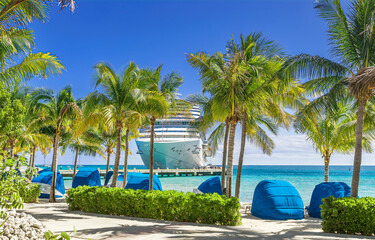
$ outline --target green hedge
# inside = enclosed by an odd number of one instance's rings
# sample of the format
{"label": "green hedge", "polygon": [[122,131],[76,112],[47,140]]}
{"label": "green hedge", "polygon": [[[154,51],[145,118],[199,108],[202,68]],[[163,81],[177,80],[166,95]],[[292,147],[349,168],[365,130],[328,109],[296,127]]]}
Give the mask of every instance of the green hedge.
{"label": "green hedge", "polygon": [[38,184],[28,183],[23,184],[19,185],[18,190],[20,195],[23,200],[24,203],[33,203],[38,202],[38,197],[39,197],[41,192],[40,185]]}
{"label": "green hedge", "polygon": [[360,198],[347,197],[343,198],[338,198],[330,197],[322,200],[321,211],[323,231],[332,233],[355,234],[369,235],[370,236],[375,234],[375,198],[370,197]]}
{"label": "green hedge", "polygon": [[226,225],[237,225],[241,224],[240,205],[238,198],[229,198],[215,194],[203,194],[185,193],[174,191],[151,191],[113,188],[95,187],[81,186],[67,191],[67,201],[70,210],[79,210],[87,212],[145,218],[185,222],[193,222]]}

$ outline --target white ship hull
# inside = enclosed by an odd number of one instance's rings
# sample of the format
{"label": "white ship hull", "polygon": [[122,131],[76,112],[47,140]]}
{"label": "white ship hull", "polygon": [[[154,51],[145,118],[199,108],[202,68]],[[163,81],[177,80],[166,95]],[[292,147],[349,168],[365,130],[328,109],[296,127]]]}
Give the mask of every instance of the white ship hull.
{"label": "white ship hull", "polygon": [[[154,142],[154,168],[167,169],[165,168],[174,169],[178,168],[181,169],[189,169],[198,168],[202,167],[206,165],[203,155],[202,146],[202,140],[198,139],[189,139],[191,140],[171,141],[166,141]],[[141,157],[145,166],[149,169],[150,151],[150,143],[149,139],[144,139],[140,140],[135,140],[138,148],[138,153]]]}

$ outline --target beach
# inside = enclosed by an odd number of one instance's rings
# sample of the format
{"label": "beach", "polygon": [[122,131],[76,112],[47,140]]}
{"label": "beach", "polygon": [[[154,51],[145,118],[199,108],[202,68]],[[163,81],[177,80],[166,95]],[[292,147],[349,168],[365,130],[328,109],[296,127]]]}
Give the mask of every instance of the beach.
{"label": "beach", "polygon": [[374,239],[373,237],[324,233],[321,228],[321,220],[314,218],[306,218],[302,220],[291,220],[281,221],[260,219],[252,216],[249,212],[245,213],[245,204],[242,204],[241,211],[243,221],[241,226],[224,226],[168,221],[120,216],[116,216],[87,213],[76,211],[69,211],[64,199],[60,199],[58,203],[50,204],[45,200],[41,200],[41,203],[29,204],[25,204],[24,209],[20,211],[30,214],[43,223],[49,229],[56,233],[65,232],[72,233],[74,228],[78,231],[75,239],[90,239],[94,240],[105,239]]}

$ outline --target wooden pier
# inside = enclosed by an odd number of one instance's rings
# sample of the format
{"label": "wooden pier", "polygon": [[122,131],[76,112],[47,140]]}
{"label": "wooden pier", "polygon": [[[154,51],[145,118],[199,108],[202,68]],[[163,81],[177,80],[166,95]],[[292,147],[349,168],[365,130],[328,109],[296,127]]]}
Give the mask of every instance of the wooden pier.
{"label": "wooden pier", "polygon": [[[221,175],[221,167],[215,167],[217,168],[197,169],[154,169],[154,174],[160,177],[169,177],[190,176],[210,176]],[[59,170],[59,171],[63,176],[64,177],[72,177],[73,173],[73,170]],[[128,172],[130,172],[149,173],[149,169],[128,169]],[[102,170],[98,169],[100,173],[101,176],[105,176],[105,170]],[[120,172],[122,172],[122,169],[120,169]],[[112,170],[114,169],[109,169]]]}

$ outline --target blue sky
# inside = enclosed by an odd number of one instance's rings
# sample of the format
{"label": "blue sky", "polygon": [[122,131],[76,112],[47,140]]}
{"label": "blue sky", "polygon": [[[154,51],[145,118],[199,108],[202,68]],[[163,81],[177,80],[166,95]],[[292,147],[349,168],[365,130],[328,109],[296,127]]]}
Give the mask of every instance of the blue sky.
{"label": "blue sky", "polygon": [[[325,25],[313,8],[313,0],[206,0],[176,0],[172,1],[152,0],[77,0],[77,8],[73,14],[66,10],[59,12],[57,5],[51,8],[49,20],[45,23],[34,23],[29,26],[35,31],[37,48],[33,51],[51,52],[59,57],[67,69],[62,75],[43,80],[32,80],[28,85],[49,87],[57,91],[67,85],[72,85],[75,97],[83,97],[93,90],[92,77],[94,64],[103,61],[110,63],[119,71],[131,61],[135,61],[140,67],[156,67],[163,63],[163,72],[178,71],[184,78],[184,83],[179,91],[184,97],[200,91],[199,74],[186,63],[186,53],[201,51],[213,52],[218,51],[225,51],[226,42],[233,37],[237,38],[242,33],[259,32],[282,45],[289,55],[304,53],[329,57]],[[271,157],[266,157],[248,143],[245,160],[245,164],[322,164],[322,159],[305,140],[304,136],[296,134],[292,131],[281,131],[279,136],[275,137],[276,147]],[[352,156],[338,155],[333,157],[332,164],[352,164]],[[104,164],[104,160],[99,157],[95,158],[80,156],[80,164]],[[131,149],[134,154],[130,158],[130,164],[141,164],[141,160],[136,154],[135,143],[131,142]],[[60,158],[60,163],[69,164],[73,163],[73,155],[68,153]],[[370,155],[365,155],[363,164],[371,164]],[[221,153],[211,160],[216,164],[220,163]],[[235,146],[239,147],[239,132]],[[51,157],[47,155],[46,163],[51,162]],[[44,163],[42,156],[37,162]]]}

